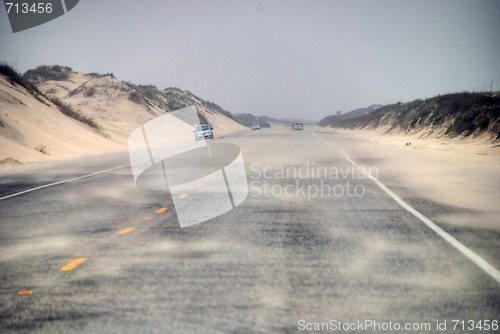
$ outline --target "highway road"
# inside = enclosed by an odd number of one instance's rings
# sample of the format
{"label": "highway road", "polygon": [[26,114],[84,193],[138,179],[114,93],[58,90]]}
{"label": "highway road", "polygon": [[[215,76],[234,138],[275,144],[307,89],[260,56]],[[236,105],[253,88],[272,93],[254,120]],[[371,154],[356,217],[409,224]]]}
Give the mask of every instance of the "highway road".
{"label": "highway road", "polygon": [[0,180],[0,332],[88,333],[270,333],[338,332],[367,333],[496,333],[500,319],[500,233],[448,225],[435,218],[444,211],[462,211],[424,198],[382,169],[376,157],[364,151],[365,143],[330,130],[306,126],[303,131],[293,131],[286,126],[258,130],[214,139],[213,143],[231,143],[240,147],[246,168],[249,194],[245,201],[231,211],[202,223],[180,229],[170,195],[166,192],[141,190],[134,182],[127,152],[3,171]]}

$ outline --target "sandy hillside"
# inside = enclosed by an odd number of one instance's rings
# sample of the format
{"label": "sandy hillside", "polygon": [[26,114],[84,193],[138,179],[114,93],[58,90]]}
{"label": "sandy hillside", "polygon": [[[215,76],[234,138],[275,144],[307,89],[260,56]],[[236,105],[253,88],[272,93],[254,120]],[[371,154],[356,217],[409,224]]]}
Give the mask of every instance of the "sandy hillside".
{"label": "sandy hillside", "polygon": [[[37,86],[42,92],[55,95],[64,101],[74,106],[85,114],[94,118],[102,128],[112,139],[125,143],[130,133],[140,125],[166,113],[154,103],[142,96],[137,100],[131,99],[131,94],[138,94],[129,85],[109,75],[89,75],[73,71],[67,81],[48,81]],[[246,128],[225,116],[211,110],[193,97],[193,103],[184,105],[179,108],[194,104],[198,111],[202,113],[206,119],[214,128],[217,134],[225,134],[246,129]],[[168,99],[159,95],[160,102],[168,103]]]}
{"label": "sandy hillside", "polygon": [[[3,161],[2,165],[17,165],[17,161],[23,164],[71,158],[89,154],[94,154],[127,149],[128,137],[140,125],[167,113],[150,100],[134,91],[129,85],[109,75],[89,75],[72,71],[66,80],[52,80],[39,83],[37,88],[48,96],[56,97],[71,106],[76,111],[95,120],[100,129],[94,129],[83,123],[62,114],[54,104],[42,97],[40,102],[23,87],[9,82],[4,75],[0,76],[0,122],[0,161]],[[216,136],[247,129],[231,119],[200,104],[197,108],[214,127]],[[173,121],[171,129],[175,133],[176,125]],[[164,104],[169,101],[165,98],[161,97]],[[131,95],[137,98],[132,100]]]}
{"label": "sandy hillside", "polygon": [[128,99],[131,89],[124,83],[110,76],[91,76],[76,72],[72,73],[68,81],[49,81],[37,86],[41,91],[47,94],[55,93],[61,100],[73,106],[85,114],[95,119],[106,135],[108,135],[110,140],[125,146],[129,135],[132,131],[142,124],[156,117],[162,116],[165,112],[153,105],[149,106],[135,103]]}
{"label": "sandy hillside", "polygon": [[12,85],[4,76],[0,76],[0,114],[2,125],[0,129],[0,161],[9,158],[16,160],[24,164],[55,159],[62,159],[106,151],[117,150],[121,147],[87,125],[64,115],[50,102],[42,98],[43,103],[35,98],[23,87],[16,84]]}

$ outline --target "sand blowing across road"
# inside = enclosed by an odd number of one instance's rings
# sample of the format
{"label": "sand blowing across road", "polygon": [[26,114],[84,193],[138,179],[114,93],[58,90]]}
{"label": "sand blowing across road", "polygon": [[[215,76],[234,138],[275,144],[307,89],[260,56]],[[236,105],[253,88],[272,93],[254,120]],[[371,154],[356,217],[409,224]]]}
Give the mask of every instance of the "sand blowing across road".
{"label": "sand blowing across road", "polygon": [[319,131],[334,131],[358,140],[355,145],[346,143],[345,149],[355,158],[377,161],[377,167],[381,175],[393,175],[398,178],[392,181],[392,186],[397,188],[401,187],[410,189],[420,196],[435,202],[448,205],[450,209],[439,214],[439,220],[453,225],[500,230],[498,199],[500,195],[500,146],[495,145],[486,139],[466,139],[432,138],[420,139],[416,136],[396,134],[383,135],[376,131],[364,130],[353,130],[329,129]]}

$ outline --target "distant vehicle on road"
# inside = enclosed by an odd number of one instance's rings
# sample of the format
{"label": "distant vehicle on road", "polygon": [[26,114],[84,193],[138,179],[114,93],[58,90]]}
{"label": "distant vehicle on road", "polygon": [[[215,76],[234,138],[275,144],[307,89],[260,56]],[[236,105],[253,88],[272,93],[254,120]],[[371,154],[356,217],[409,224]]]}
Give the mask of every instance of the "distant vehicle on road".
{"label": "distant vehicle on road", "polygon": [[293,123],[292,126],[292,130],[303,130],[303,124],[301,123]]}
{"label": "distant vehicle on road", "polygon": [[198,125],[194,131],[196,140],[208,139],[212,139],[214,138],[213,133],[213,128],[207,123],[203,124]]}
{"label": "distant vehicle on road", "polygon": [[251,127],[252,130],[259,130],[261,129],[259,124],[255,123],[256,124],[252,124]]}

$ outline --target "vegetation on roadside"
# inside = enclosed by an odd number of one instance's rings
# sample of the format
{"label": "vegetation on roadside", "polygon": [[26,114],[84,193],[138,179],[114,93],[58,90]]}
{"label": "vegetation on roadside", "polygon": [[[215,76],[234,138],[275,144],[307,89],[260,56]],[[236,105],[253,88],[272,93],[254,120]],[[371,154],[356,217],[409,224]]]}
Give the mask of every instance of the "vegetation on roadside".
{"label": "vegetation on roadside", "polygon": [[65,115],[81,122],[88,125],[96,130],[100,130],[100,127],[95,120],[91,117],[87,116],[76,110],[69,104],[62,101],[56,97],[48,96],[47,99],[57,106],[60,111]]}
{"label": "vegetation on roadside", "polygon": [[129,93],[128,99],[133,102],[137,104],[141,104],[145,105],[152,104],[156,106],[165,111],[169,111],[168,108],[168,101],[162,96],[162,92],[152,85],[137,85],[130,83],[126,83],[133,91]]}
{"label": "vegetation on roadside", "polygon": [[36,69],[28,70],[23,76],[24,79],[37,84],[41,82],[52,80],[59,81],[65,81],[69,79],[69,76],[72,71],[71,67],[67,67],[56,65],[51,66],[49,65],[40,65]]}
{"label": "vegetation on roadside", "polygon": [[128,97],[129,100],[137,104],[141,104],[143,102],[143,98],[142,98],[141,94],[135,91],[132,92],[131,91]]}
{"label": "vegetation on roadside", "polygon": [[204,106],[209,112],[222,114],[229,118],[234,119],[232,113],[224,109],[218,105],[212,102],[203,100],[189,91],[184,91],[178,88],[165,88],[164,90],[160,90],[152,85],[137,85],[129,83],[127,84],[135,91],[130,93],[128,99],[138,104],[147,104],[148,101],[167,112],[178,110],[193,105]]}
{"label": "vegetation on roadside", "polygon": [[202,104],[212,109],[213,109],[229,118],[234,119],[232,114],[228,111],[225,110],[218,105],[214,103],[207,100],[208,101],[203,101],[202,99]]}
{"label": "vegetation on roadside", "polygon": [[44,94],[40,92],[36,86],[29,81],[23,77],[11,66],[7,64],[3,63],[0,66],[0,74],[5,75],[8,81],[12,84],[17,84],[23,87],[31,94],[40,101],[44,103],[39,96],[44,96]]}
{"label": "vegetation on roadside", "polygon": [[161,91],[162,95],[166,98],[168,111],[173,111],[181,109],[192,105],[196,105],[200,103],[200,101],[202,105],[204,101],[201,99],[197,100],[192,94],[183,91],[177,88],[167,88]]}
{"label": "vegetation on roadside", "polygon": [[423,100],[419,99],[406,103],[398,103],[381,107],[366,115],[352,118],[343,118],[331,116],[322,120],[319,125],[344,128],[375,128],[384,127],[391,131],[398,130],[403,131],[438,130],[449,137],[478,135],[486,132],[491,134],[494,140],[500,140],[500,92],[492,92],[476,93],[465,92],[438,96]]}
{"label": "vegetation on roadside", "polygon": [[43,154],[47,155],[51,155],[48,152],[46,145],[42,144],[41,144],[37,146],[36,145],[35,150],[36,150]]}
{"label": "vegetation on roadside", "polygon": [[325,117],[317,124],[320,126],[328,126],[334,124],[338,121],[367,115],[381,107],[383,106],[381,105],[372,105],[372,106],[365,108],[356,109],[350,112],[337,114]]}
{"label": "vegetation on roadside", "polygon": [[[126,93],[126,98],[131,101],[139,105],[142,105],[149,109],[156,107],[161,109],[166,112],[170,112],[191,106],[195,106],[203,113],[221,114],[247,126],[251,124],[243,124],[242,117],[238,117],[211,101],[204,100],[188,91],[184,91],[178,88],[167,88],[160,90],[156,87],[152,85],[138,85],[126,82],[125,85],[114,87]],[[69,67],[57,65],[43,65],[28,71],[21,77],[18,73],[16,79],[27,83],[26,87],[31,87],[34,92],[55,104],[64,114],[80,121],[94,128],[99,129],[99,127],[93,118],[84,115],[78,111],[74,110],[72,106],[50,95],[45,95],[38,91],[36,86],[50,80],[55,81],[65,81],[70,80],[73,76],[73,70]],[[100,92],[96,86],[88,87],[89,85],[84,84],[68,93],[68,97],[81,93],[87,98],[92,98]],[[271,126],[263,119],[258,119],[252,115],[253,119],[251,123],[259,123],[262,127]],[[85,76],[95,77],[99,78],[105,76],[110,76],[114,78],[112,73],[104,74],[90,73]],[[55,89],[51,88],[47,92],[51,91],[55,93]]]}
{"label": "vegetation on roadside", "polygon": [[91,87],[87,89],[86,89],[84,94],[86,98],[87,97],[93,97],[95,95],[96,91],[95,87]]}
{"label": "vegetation on roadside", "polygon": [[[23,87],[42,103],[47,103],[40,98],[42,97],[56,105],[61,112],[65,115],[75,119],[97,130],[101,130],[99,126],[92,117],[87,116],[76,110],[69,104],[63,102],[56,97],[46,95],[39,91],[37,87],[31,82],[29,80],[30,75],[21,76],[13,67],[5,64],[0,64],[0,74],[5,75],[11,84],[17,83]],[[56,73],[63,73],[63,71],[70,71],[70,68],[58,66],[57,65],[52,67],[46,66],[39,66],[36,71],[40,69],[44,75],[51,77],[59,77],[50,75],[49,68],[53,68]]]}

